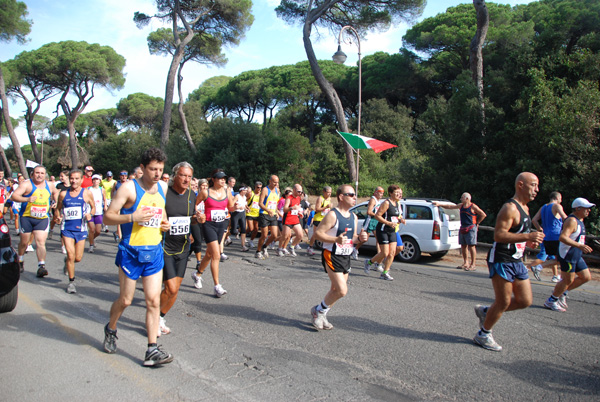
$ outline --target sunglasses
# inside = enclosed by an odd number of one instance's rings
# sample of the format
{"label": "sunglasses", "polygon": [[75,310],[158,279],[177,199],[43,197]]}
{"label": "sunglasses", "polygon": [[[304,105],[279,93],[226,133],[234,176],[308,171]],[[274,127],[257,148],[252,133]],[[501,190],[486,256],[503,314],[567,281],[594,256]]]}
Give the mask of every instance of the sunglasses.
{"label": "sunglasses", "polygon": [[354,193],[344,193],[342,194],[343,196],[356,197],[356,194]]}

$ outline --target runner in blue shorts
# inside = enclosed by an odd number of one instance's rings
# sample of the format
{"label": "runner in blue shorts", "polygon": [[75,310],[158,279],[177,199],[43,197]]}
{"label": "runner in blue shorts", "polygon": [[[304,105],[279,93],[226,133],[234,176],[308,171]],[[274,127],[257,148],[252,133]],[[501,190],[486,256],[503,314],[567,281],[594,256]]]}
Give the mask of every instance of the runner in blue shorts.
{"label": "runner in blue shorts", "polygon": [[168,184],[160,180],[166,159],[165,153],[157,148],[150,148],[142,154],[140,169],[144,171],[141,177],[123,183],[114,196],[104,218],[107,225],[121,225],[122,236],[115,262],[119,267],[120,296],[112,305],[110,311],[110,319],[104,330],[104,348],[107,353],[115,353],[117,348],[116,344],[117,322],[124,311],[132,302],[136,288],[136,281],[141,275],[146,303],[146,323],[148,346],[144,361],[144,366],[152,366],[170,363],[174,357],[157,346],[157,334],[159,329],[160,297],[163,277],[162,272],[164,262],[161,231],[168,231],[170,226],[165,213],[165,196]]}
{"label": "runner in blue shorts", "polygon": [[480,329],[473,339],[474,343],[486,349],[494,351],[501,351],[502,347],[496,343],[492,335],[492,328],[499,320],[504,312],[526,308],[532,304],[532,292],[527,269],[523,264],[522,259],[526,246],[534,248],[543,240],[544,236],[543,232],[531,232],[531,221],[527,204],[534,200],[539,190],[538,179],[533,173],[523,172],[518,175],[515,182],[515,193],[512,199],[505,203],[498,214],[494,234],[494,243],[488,255],[487,260],[494,291],[495,299],[491,306],[475,305],[475,313],[479,320]]}
{"label": "runner in blue shorts", "polygon": [[81,187],[83,176],[82,170],[72,170],[69,174],[70,189],[61,191],[58,197],[57,208],[60,212],[55,215],[54,219],[57,224],[62,222],[61,229],[61,235],[64,241],[64,245],[67,252],[65,259],[64,273],[68,274],[69,282],[66,291],[71,294],[76,293],[75,280],[75,263],[80,262],[83,256],[85,245],[85,241],[88,236],[88,229],[87,222],[95,212],[95,205],[92,193]]}

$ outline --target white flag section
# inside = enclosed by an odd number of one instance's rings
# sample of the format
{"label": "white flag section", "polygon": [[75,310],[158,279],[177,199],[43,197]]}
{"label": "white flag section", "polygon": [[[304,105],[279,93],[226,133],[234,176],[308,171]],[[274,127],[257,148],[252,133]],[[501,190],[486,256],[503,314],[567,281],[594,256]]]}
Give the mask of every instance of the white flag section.
{"label": "white flag section", "polygon": [[34,168],[38,166],[39,164],[33,161],[29,160],[27,160],[26,163],[26,168]]}

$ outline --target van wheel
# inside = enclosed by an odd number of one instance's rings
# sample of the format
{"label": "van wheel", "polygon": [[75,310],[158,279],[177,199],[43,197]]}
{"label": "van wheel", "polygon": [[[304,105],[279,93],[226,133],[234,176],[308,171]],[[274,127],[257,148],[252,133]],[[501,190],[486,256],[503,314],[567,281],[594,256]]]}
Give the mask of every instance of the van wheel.
{"label": "van wheel", "polygon": [[13,311],[17,304],[18,296],[18,284],[11,291],[4,295],[0,297],[0,313],[8,312]]}
{"label": "van wheel", "polygon": [[403,262],[412,263],[416,262],[421,257],[421,253],[420,248],[417,242],[413,238],[409,237],[403,237],[402,240],[404,244],[404,250],[398,254],[399,260]]}

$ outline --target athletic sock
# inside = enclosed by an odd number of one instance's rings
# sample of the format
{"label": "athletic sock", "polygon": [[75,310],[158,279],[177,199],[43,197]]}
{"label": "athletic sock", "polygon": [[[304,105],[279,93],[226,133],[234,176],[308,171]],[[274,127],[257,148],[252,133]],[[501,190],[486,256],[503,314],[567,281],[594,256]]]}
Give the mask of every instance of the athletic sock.
{"label": "athletic sock", "polygon": [[157,343],[148,343],[148,351],[151,351],[157,348]]}
{"label": "athletic sock", "polygon": [[326,304],[324,300],[317,306],[316,310],[320,313],[325,314],[329,311],[330,307]]}
{"label": "athletic sock", "polygon": [[480,329],[479,334],[480,336],[485,335],[487,335],[491,333],[493,331],[489,330],[490,331],[486,330],[483,326]]}
{"label": "athletic sock", "polygon": [[558,298],[553,295],[551,295],[549,299],[550,301],[554,302],[558,301]]}
{"label": "athletic sock", "polygon": [[43,261],[39,261],[38,264],[38,266],[43,265],[45,265],[45,261],[41,260]]}
{"label": "athletic sock", "polygon": [[24,260],[24,256],[20,255],[18,257],[19,262],[23,262]]}

